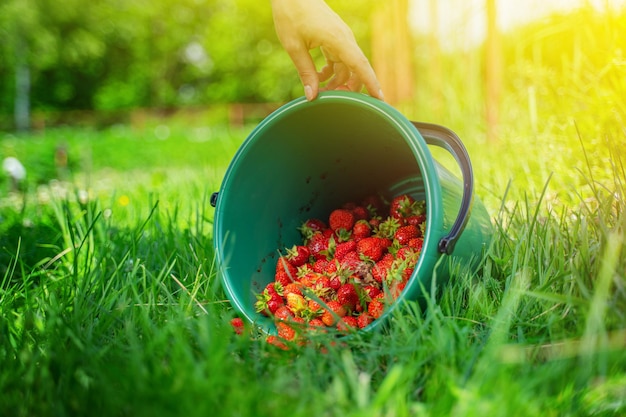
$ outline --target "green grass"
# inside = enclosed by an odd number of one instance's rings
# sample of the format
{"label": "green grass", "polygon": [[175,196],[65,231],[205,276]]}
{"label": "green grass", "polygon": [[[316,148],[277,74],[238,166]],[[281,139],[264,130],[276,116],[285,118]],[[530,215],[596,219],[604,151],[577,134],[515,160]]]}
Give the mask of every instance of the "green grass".
{"label": "green grass", "polygon": [[[529,109],[529,90],[514,88],[503,97],[501,138],[497,144],[485,144],[478,88],[462,78],[481,71],[451,64],[442,114],[411,108],[402,109],[410,119],[438,122],[457,131],[469,149],[475,170],[476,190],[493,217],[495,236],[479,271],[456,274],[423,311],[412,301],[402,306],[383,330],[340,340],[321,335],[316,346],[296,346],[285,352],[266,344],[261,337],[236,337],[228,323],[234,313],[215,275],[210,194],[217,190],[230,160],[252,126],[241,129],[159,121],[139,129],[120,125],[105,129],[64,128],[26,135],[2,134],[0,155],[15,155],[26,164],[30,175],[24,196],[0,188],[0,416],[106,415],[111,416],[448,416],[617,416],[626,414],[626,275],[625,124],[622,62],[610,56],[599,68],[579,67],[564,77],[539,66],[529,69],[517,63],[510,84],[530,79],[537,87],[537,114]],[[53,152],[62,143],[70,155],[69,171],[57,172]],[[436,154],[448,165],[455,165],[444,155]]]}
{"label": "green grass", "polygon": [[[574,183],[586,182],[591,195],[573,205],[549,199],[555,178],[547,176],[540,191],[514,197],[515,180],[507,188],[495,180],[478,188],[500,194],[500,202],[489,204],[497,231],[481,271],[456,276],[422,312],[413,302],[398,310],[385,330],[371,334],[359,334],[336,345],[331,337],[318,340],[327,353],[309,345],[280,352],[259,338],[236,338],[227,322],[234,314],[216,279],[211,236],[212,209],[208,202],[245,131],[223,132],[218,149],[192,148],[182,134],[168,143],[152,142],[162,156],[128,169],[144,136],[130,132],[65,130],[32,138],[12,138],[14,149],[50,149],[61,135],[73,147],[112,146],[123,167],[110,171],[116,159],[94,150],[87,199],[81,194],[87,171],[76,172],[74,184],[63,191],[46,185],[48,196],[41,203],[32,185],[24,207],[17,198],[3,195],[0,286],[0,409],[3,415],[268,415],[435,415],[618,415],[626,411],[625,290],[623,165],[617,157],[608,182],[596,183],[579,171],[559,171]],[[507,172],[509,158],[478,160],[477,175],[500,170]],[[163,158],[171,149],[190,146],[189,158],[205,162],[195,168],[185,165],[185,157]]]}

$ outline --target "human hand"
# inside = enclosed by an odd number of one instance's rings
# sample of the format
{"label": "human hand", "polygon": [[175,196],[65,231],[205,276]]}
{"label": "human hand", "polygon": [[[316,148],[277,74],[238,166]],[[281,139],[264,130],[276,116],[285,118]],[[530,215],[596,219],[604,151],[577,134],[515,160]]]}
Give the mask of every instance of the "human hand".
{"label": "human hand", "polygon": [[[314,100],[320,90],[345,89],[352,91],[360,91],[364,85],[371,96],[384,100],[383,94],[378,80],[368,60],[358,45],[350,28],[323,0],[271,0],[275,27],[279,40],[293,61],[302,82],[307,100]],[[319,46],[326,60],[325,66],[318,72],[309,51]],[[320,89],[320,84],[327,81],[326,85]]]}

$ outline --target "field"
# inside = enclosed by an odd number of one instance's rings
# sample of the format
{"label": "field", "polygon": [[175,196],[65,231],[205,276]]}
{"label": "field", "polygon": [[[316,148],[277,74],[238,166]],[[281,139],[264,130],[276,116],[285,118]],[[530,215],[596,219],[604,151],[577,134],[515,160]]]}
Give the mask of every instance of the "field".
{"label": "field", "polygon": [[[255,123],[237,128],[213,121],[188,123],[183,119],[154,119],[141,126],[119,125],[102,128],[57,127],[27,134],[1,133],[0,150],[3,156],[17,156],[28,168],[28,180],[20,192],[10,191],[8,180],[0,190],[0,416],[84,415],[131,416],[447,416],[614,416],[626,414],[626,260],[624,245],[626,218],[624,153],[626,149],[623,61],[616,58],[597,79],[593,67],[564,78],[545,80],[538,69],[531,76],[542,88],[516,89],[504,96],[501,133],[498,143],[486,143],[478,97],[472,88],[465,89],[455,69],[443,114],[409,106],[401,109],[412,119],[438,122],[455,130],[466,143],[474,166],[477,192],[493,217],[494,239],[478,272],[457,274],[422,310],[412,301],[397,310],[385,330],[357,334],[338,343],[334,335],[320,336],[317,345],[294,346],[286,352],[267,344],[262,336],[238,337],[228,323],[235,314],[216,278],[212,239],[213,208],[208,204],[211,193],[217,190],[232,157]],[[68,154],[68,165],[54,163],[60,148]]]}

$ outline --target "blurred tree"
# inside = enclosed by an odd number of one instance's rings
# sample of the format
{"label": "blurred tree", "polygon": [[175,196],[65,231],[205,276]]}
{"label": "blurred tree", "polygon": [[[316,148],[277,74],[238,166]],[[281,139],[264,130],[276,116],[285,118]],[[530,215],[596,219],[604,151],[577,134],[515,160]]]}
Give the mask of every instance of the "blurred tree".
{"label": "blurred tree", "polygon": [[411,36],[408,24],[408,0],[391,0],[386,2],[378,4],[373,14],[373,39],[372,54],[373,66],[379,78],[387,102],[393,105],[412,100],[414,96],[415,82],[415,73],[413,69],[413,50],[411,46]]}
{"label": "blurred tree", "polygon": [[[89,109],[112,110],[142,106],[153,107],[192,106],[220,102],[274,102],[285,101],[302,94],[299,80],[294,67],[275,35],[269,4],[253,0],[138,0],[131,2],[120,0],[103,0],[85,3],[79,0],[3,0],[0,4],[0,35],[5,41],[0,44],[0,114],[16,114],[16,125],[23,126],[28,120],[28,109],[47,110]],[[360,43],[368,53],[370,0],[337,0],[331,4],[350,25]]]}
{"label": "blurred tree", "polygon": [[486,87],[486,110],[487,140],[492,143],[498,141],[498,133],[499,113],[502,85],[502,80],[500,34],[497,22],[497,11],[496,0],[486,0],[487,27],[486,40],[486,63],[485,67]]}

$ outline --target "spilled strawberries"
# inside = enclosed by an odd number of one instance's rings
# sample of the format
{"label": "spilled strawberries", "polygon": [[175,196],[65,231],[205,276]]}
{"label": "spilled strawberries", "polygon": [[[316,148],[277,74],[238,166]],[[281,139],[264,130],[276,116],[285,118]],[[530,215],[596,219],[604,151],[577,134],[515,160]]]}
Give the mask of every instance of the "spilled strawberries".
{"label": "spilled strawberries", "polygon": [[403,194],[386,201],[376,195],[368,196],[359,202],[348,202],[330,212],[327,219],[309,218],[299,228],[302,238],[302,243],[283,249],[277,262],[274,279],[258,294],[255,305],[257,312],[272,318],[276,324],[277,334],[268,337],[269,342],[284,348],[285,342],[302,340],[311,332],[325,331],[332,328],[340,332],[348,332],[366,327],[382,316],[386,308],[398,298],[412,274],[421,253],[426,222],[425,201],[414,199],[410,194]]}

